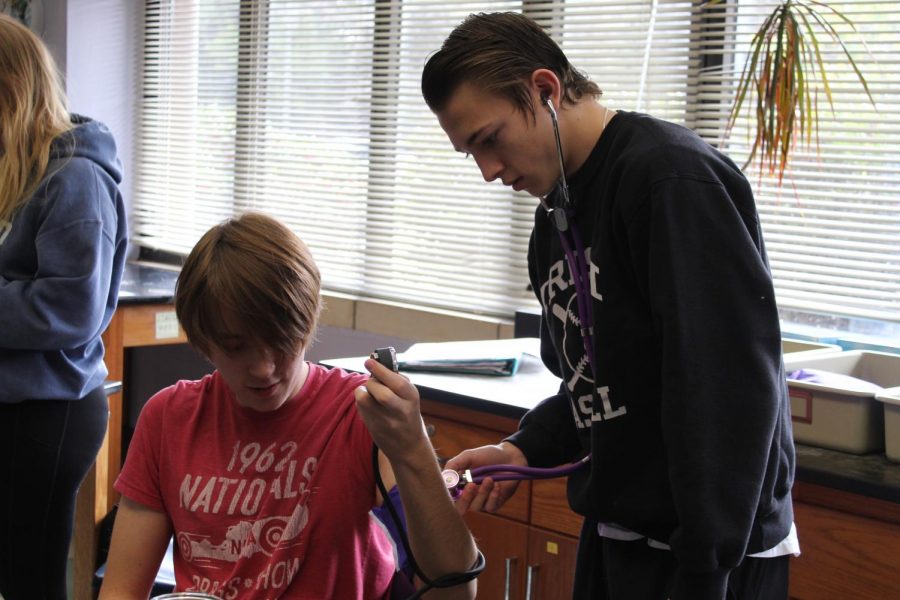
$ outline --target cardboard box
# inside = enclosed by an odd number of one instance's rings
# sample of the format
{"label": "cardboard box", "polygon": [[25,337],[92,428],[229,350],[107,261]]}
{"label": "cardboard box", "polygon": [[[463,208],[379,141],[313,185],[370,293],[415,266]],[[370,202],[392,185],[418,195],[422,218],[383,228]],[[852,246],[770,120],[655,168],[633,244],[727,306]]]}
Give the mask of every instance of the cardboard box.
{"label": "cardboard box", "polygon": [[[879,451],[884,448],[885,434],[883,406],[875,397],[878,391],[856,389],[850,385],[830,385],[788,379],[794,438],[801,443],[859,454]],[[785,355],[785,369],[788,376],[799,369],[804,368],[853,377],[885,388],[900,386],[900,355],[859,350],[837,353]]]}

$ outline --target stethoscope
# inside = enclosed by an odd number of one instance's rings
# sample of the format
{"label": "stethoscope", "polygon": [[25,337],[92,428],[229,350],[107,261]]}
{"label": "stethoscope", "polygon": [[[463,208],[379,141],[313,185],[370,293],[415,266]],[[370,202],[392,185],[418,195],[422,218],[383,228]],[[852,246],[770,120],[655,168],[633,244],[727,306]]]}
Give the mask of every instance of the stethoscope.
{"label": "stethoscope", "polygon": [[[508,481],[519,481],[556,478],[570,474],[584,467],[590,461],[590,454],[581,459],[568,464],[550,468],[531,467],[508,464],[487,465],[465,470],[461,472],[451,469],[442,469],[442,478],[451,496],[455,500],[459,497],[466,485],[470,483],[480,484],[489,477],[493,482]],[[371,357],[395,372],[399,370],[399,365],[394,347],[386,347],[377,349],[371,353]]]}
{"label": "stethoscope", "polygon": [[590,271],[587,261],[585,247],[576,227],[572,223],[574,216],[574,208],[571,204],[562,151],[557,113],[549,96],[542,96],[542,102],[547,108],[551,116],[560,168],[560,180],[558,186],[562,200],[561,207],[552,207],[545,196],[540,197],[541,204],[555,224],[566,258],[575,287],[578,313],[580,320],[580,331],[586,356],[593,371],[595,363],[593,344],[593,309],[591,293]]}
{"label": "stethoscope", "polygon": [[[544,96],[541,101],[547,108],[551,117],[560,169],[560,179],[558,185],[562,202],[560,207],[551,206],[544,195],[540,197],[541,204],[555,224],[566,258],[575,288],[577,305],[580,321],[580,331],[587,359],[593,372],[595,363],[593,348],[593,315],[590,288],[590,274],[584,244],[576,228],[570,224],[574,216],[574,209],[571,205],[565,171],[557,113],[549,97]],[[528,467],[509,464],[486,465],[461,472],[451,469],[445,469],[441,472],[444,483],[453,499],[457,499],[466,485],[470,483],[480,484],[489,477],[493,482],[549,479],[568,475],[585,467],[590,462],[590,454],[581,459],[566,465],[549,468]],[[479,550],[476,563],[469,571],[448,575],[433,581],[424,576],[414,559],[399,516],[391,503],[387,502],[388,511],[396,524],[413,570],[425,583],[425,587],[417,591],[409,600],[420,597],[428,589],[458,585],[475,578],[485,569],[484,555]],[[394,372],[400,370],[394,347],[378,348],[370,356]],[[376,482],[384,498],[388,498],[388,492],[384,487],[378,468],[378,448],[373,445],[373,464]]]}
{"label": "stethoscope", "polygon": [[[557,113],[549,96],[542,96],[542,102],[547,108],[551,117],[560,169],[560,178],[558,186],[562,200],[560,207],[552,207],[545,196],[540,197],[541,204],[554,223],[562,245],[575,287],[578,313],[580,320],[580,331],[587,359],[592,372],[595,364],[593,348],[593,315],[590,288],[590,274],[583,242],[577,228],[573,226],[574,210],[571,204],[563,157]],[[508,464],[488,465],[460,472],[450,469],[442,470],[442,477],[453,498],[457,498],[468,483],[479,484],[489,477],[494,481],[517,481],[554,478],[568,475],[581,469],[590,462],[590,454],[569,464],[551,468],[526,467]]]}
{"label": "stethoscope", "polygon": [[508,464],[489,465],[466,470],[461,473],[451,469],[446,469],[441,472],[445,484],[454,499],[458,498],[465,486],[469,483],[479,484],[489,477],[493,482],[506,481],[517,481],[555,478],[570,474],[584,467],[590,461],[590,454],[579,460],[569,464],[551,468],[526,467]]}

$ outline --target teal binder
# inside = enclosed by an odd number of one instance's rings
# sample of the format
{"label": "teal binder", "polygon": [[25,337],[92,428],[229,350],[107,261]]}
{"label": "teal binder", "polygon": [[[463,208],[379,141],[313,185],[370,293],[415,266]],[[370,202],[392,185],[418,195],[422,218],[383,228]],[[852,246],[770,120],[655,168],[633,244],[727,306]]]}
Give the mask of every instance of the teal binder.
{"label": "teal binder", "polygon": [[472,375],[499,376],[513,376],[518,369],[524,353],[539,347],[537,338],[516,338],[505,340],[487,340],[437,343],[422,343],[411,346],[407,352],[398,355],[398,366],[401,371],[419,372],[450,373]]}

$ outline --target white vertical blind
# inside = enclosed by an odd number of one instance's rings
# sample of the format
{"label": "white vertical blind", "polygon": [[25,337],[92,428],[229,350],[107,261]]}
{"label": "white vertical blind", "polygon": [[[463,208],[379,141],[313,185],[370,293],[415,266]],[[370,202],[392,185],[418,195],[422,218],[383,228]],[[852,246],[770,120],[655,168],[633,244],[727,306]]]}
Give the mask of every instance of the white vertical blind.
{"label": "white vertical blind", "polygon": [[[718,145],[750,35],[773,2],[726,2],[726,19],[709,19],[706,9],[688,0],[598,0],[446,2],[442,0],[147,0],[140,156],[134,222],[137,244],[174,253],[186,253],[209,226],[247,208],[267,211],[286,221],[312,247],[329,289],[485,314],[506,315],[534,300],[527,290],[526,247],[536,200],[482,180],[476,166],[455,153],[422,100],[419,85],[422,65],[455,25],[472,12],[504,10],[525,11],[548,29],[577,67],[594,77],[612,108],[643,111],[690,126]],[[837,84],[836,121],[822,129],[822,154],[799,156],[784,191],[753,175],[781,305],[898,321],[898,153],[897,66],[886,60],[896,56],[898,12],[890,2],[842,2],[861,27],[872,54],[855,50],[880,104],[877,114],[857,95],[845,67]],[[748,149],[739,127],[724,148],[739,162]]]}

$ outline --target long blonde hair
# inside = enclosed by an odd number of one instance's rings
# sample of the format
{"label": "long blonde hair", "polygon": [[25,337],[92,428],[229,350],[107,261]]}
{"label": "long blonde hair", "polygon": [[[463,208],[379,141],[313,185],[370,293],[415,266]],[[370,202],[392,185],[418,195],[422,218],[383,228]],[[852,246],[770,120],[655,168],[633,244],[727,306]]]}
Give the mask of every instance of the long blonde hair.
{"label": "long blonde hair", "polygon": [[0,14],[0,222],[11,220],[13,214],[33,193],[44,176],[48,165],[52,140],[72,128],[58,69],[49,51],[37,35],[11,17]]}

